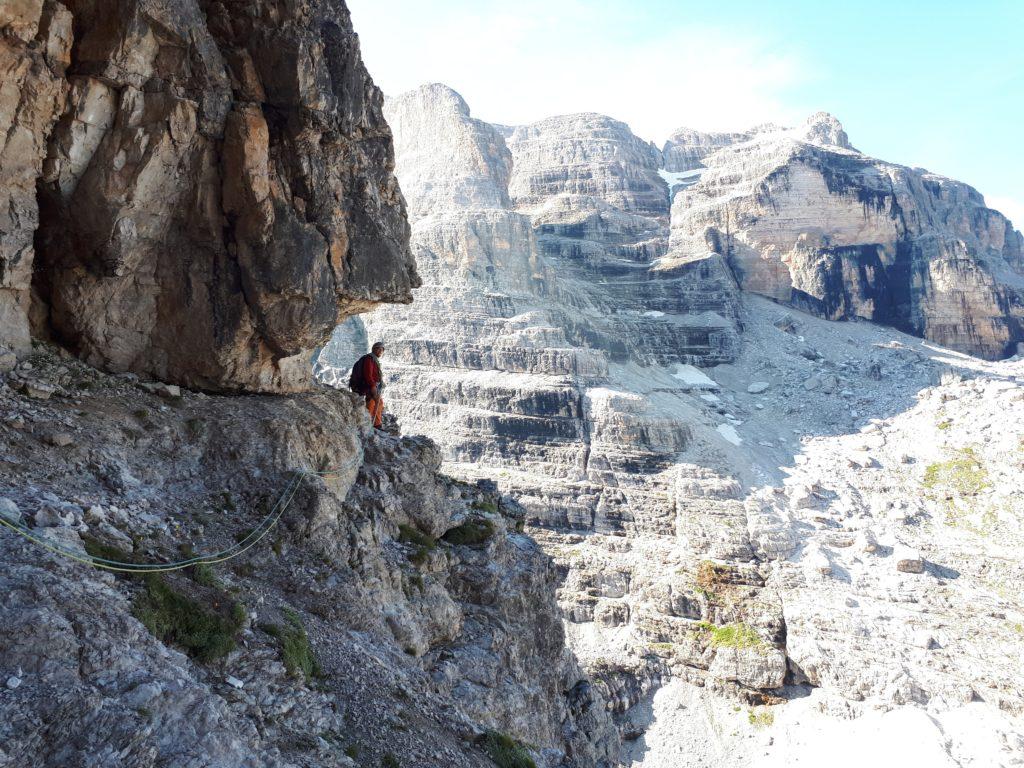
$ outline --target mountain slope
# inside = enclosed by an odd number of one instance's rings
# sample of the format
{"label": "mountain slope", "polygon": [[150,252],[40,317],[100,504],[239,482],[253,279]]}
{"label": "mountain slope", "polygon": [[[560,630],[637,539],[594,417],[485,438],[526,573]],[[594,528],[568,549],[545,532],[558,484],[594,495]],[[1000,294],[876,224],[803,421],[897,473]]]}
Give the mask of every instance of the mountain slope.
{"label": "mountain slope", "polygon": [[[852,165],[880,176],[886,166],[857,155],[835,119],[819,116],[797,131],[765,128],[699,158],[706,169],[677,181],[623,123],[588,113],[488,133],[447,90],[433,85],[388,101],[386,115],[398,127],[414,109],[417,133],[396,140],[422,149],[395,158],[398,177],[422,178],[423,149],[456,134],[470,143],[505,136],[511,156],[508,206],[499,191],[506,172],[467,161],[486,152],[466,146],[431,167],[499,192],[486,202],[434,198],[448,183],[410,187],[410,209],[431,211],[413,224],[413,241],[425,280],[411,307],[379,309],[339,329],[317,363],[323,380],[343,382],[352,357],[370,339],[386,341],[387,402],[407,430],[429,434],[442,446],[447,469],[463,477],[492,479],[523,502],[530,531],[562,569],[560,596],[571,646],[609,705],[623,740],[625,765],[760,764],[837,727],[833,718],[896,711],[883,725],[894,736],[904,722],[941,722],[919,730],[942,753],[981,755],[955,724],[966,716],[983,718],[1003,765],[1022,742],[1015,628],[1023,605],[1002,587],[1021,543],[1019,500],[1010,493],[1020,436],[1016,421],[987,418],[991,446],[967,414],[1018,408],[1022,389],[1019,363],[987,364],[857,318],[843,324],[787,311],[757,295],[732,252],[694,235],[704,223],[687,200],[709,199],[709,209],[743,203],[742,186],[772,174],[801,176],[805,157],[819,157],[819,179]],[[799,241],[802,229],[840,227],[855,219],[866,236],[891,219],[849,192],[800,197],[780,180],[774,230]],[[975,220],[979,200],[953,186],[943,221]],[[962,467],[974,478],[979,466],[990,480],[952,503],[942,495]],[[752,255],[763,274],[780,279],[789,264]],[[915,438],[926,426],[944,440],[940,448]],[[963,281],[937,286],[955,303]],[[943,416],[953,398],[966,400],[956,419]],[[841,272],[838,285],[853,296],[859,284]],[[995,582],[987,575],[993,561],[1009,569]],[[1013,270],[1008,262],[1002,290],[1013,292]],[[770,743],[774,718],[787,737]],[[852,744],[850,759],[868,759]]]}

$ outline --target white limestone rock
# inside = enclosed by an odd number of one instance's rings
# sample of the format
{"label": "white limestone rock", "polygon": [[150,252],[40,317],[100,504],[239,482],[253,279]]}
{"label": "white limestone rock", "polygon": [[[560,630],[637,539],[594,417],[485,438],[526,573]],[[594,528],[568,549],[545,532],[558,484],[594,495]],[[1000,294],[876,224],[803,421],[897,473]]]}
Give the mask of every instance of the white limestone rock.
{"label": "white limestone rock", "polygon": [[673,200],[671,248],[697,253],[709,250],[724,255],[742,287],[832,319],[860,317],[904,328],[940,344],[992,359],[1008,356],[1021,340],[1021,297],[1024,286],[1024,239],[1000,213],[987,208],[981,195],[967,185],[917,169],[911,169],[866,157],[852,148],[837,120],[820,113],[799,129],[756,131],[715,142],[720,148],[699,159],[706,167],[697,183],[677,193]]}

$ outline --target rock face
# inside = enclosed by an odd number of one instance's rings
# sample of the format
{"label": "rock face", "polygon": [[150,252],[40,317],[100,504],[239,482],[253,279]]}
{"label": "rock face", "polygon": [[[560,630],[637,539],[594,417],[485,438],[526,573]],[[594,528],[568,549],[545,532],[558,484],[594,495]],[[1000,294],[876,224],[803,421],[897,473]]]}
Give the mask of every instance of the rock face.
{"label": "rock face", "polygon": [[605,307],[604,317],[590,320],[611,339],[605,346],[613,360],[622,360],[624,344],[631,346],[626,356],[666,363],[681,361],[709,364],[732,357],[736,336],[735,287],[720,258],[667,252],[668,188],[658,169],[661,159],[657,149],[634,136],[626,124],[600,115],[584,114],[554,118],[514,129],[509,138],[514,164],[509,187],[516,209],[531,216],[540,252],[564,280],[575,279],[574,295],[584,290],[596,295],[593,301]]}
{"label": "rock face", "polygon": [[511,182],[509,191],[519,207],[542,206],[558,195],[576,195],[599,199],[625,212],[659,216],[666,215],[664,186],[657,172],[661,160],[656,148],[636,137],[625,123],[592,112],[552,118],[514,129],[508,140],[515,157],[515,176]]}
{"label": "rock face", "polygon": [[[208,4],[179,0],[170,4],[132,0],[111,13],[107,5],[85,2],[21,3],[44,23],[21,15],[0,22],[22,34],[4,38],[11,77],[4,77],[5,121],[15,126],[4,152],[5,194],[11,195],[18,221],[3,245],[3,315],[16,318],[8,342],[24,348],[28,284],[35,250],[33,315],[40,335],[51,334],[92,364],[113,371],[131,371],[208,389],[292,391],[308,386],[308,357],[342,318],[385,301],[408,301],[416,280],[402,198],[392,173],[392,139],[381,113],[382,98],[363,67],[346,8],[340,0],[314,0],[286,6],[257,0]],[[39,219],[32,190],[39,181]]]}
{"label": "rock face", "polygon": [[954,349],[990,359],[1009,356],[1024,337],[1024,259],[1021,236],[1001,214],[985,207],[983,198],[969,186],[928,172],[877,161],[852,149],[840,124],[821,112],[800,129],[750,132],[725,138],[678,135],[664,150],[685,168],[689,156],[711,143],[721,148],[699,158],[706,169],[673,199],[671,248],[689,253],[708,251],[724,256],[741,287],[831,319],[862,318],[889,325]]}
{"label": "rock face", "polygon": [[[470,117],[469,107],[458,93],[440,84],[433,84],[397,97],[387,106],[387,117],[396,138],[396,152],[404,158],[406,169],[403,191],[410,202],[409,214],[414,220],[434,212],[443,213],[453,208],[510,208],[507,187],[512,157],[495,127]],[[460,119],[442,120],[442,115],[455,114]],[[433,143],[425,140],[429,136]]]}
{"label": "rock face", "polygon": [[[18,467],[0,478],[0,515],[29,521],[34,535],[83,555],[83,542],[102,557],[166,562],[228,548],[280,508],[281,522],[251,549],[226,563],[142,578],[118,576],[42,551],[4,528],[0,655],[0,767],[17,768],[30,750],[35,764],[48,768],[95,761],[111,766],[322,766],[391,765],[450,765],[466,768],[493,766],[477,742],[490,729],[527,744],[538,767],[611,768],[619,742],[597,689],[590,686],[567,648],[554,589],[558,572],[536,543],[521,532],[523,510],[489,484],[468,485],[438,474],[439,449],[427,439],[373,434],[359,398],[329,390],[275,398],[210,396],[184,391],[174,403],[121,376],[106,376],[74,360],[40,350],[21,362],[15,376],[0,383],[6,461]],[[208,624],[178,634],[160,610],[182,601],[189,614],[235,616],[228,644],[212,646]],[[58,449],[40,442],[29,428],[10,428],[15,419],[32,426],[59,422],[74,439]],[[32,379],[55,393],[44,403],[8,385]],[[306,640],[317,666],[296,667]],[[311,470],[288,496],[294,470]],[[153,606],[154,593],[173,601]]]}
{"label": "rock face", "polygon": [[28,349],[30,341],[29,312],[33,259],[33,235],[40,221],[36,198],[36,181],[42,173],[47,137],[63,107],[67,84],[63,77],[70,57],[72,35],[70,13],[58,2],[13,2],[0,7],[0,109],[0,215],[0,345],[22,351]]}

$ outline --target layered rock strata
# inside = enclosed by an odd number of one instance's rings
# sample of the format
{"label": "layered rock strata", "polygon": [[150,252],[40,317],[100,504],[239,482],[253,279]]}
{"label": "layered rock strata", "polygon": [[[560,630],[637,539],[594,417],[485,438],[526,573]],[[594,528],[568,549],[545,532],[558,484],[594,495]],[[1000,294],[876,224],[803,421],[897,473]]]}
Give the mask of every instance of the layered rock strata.
{"label": "layered rock strata", "polygon": [[[862,318],[889,325],[948,347],[993,360],[1013,354],[1024,336],[1024,240],[1003,215],[986,207],[982,196],[965,184],[927,172],[879,161],[852,150],[841,126],[830,116],[818,113],[800,129],[759,132],[736,136],[700,161],[705,168],[698,179],[673,197],[671,248],[689,253],[712,252],[725,258],[741,287],[831,319]],[[701,143],[681,138],[677,153]]]}
{"label": "layered rock strata", "polygon": [[[706,167],[671,189],[649,174],[658,158],[623,132],[623,124],[589,115],[548,120],[527,129],[481,126],[452,93],[433,85],[388,102],[387,117],[395,125],[416,125],[415,135],[396,135],[398,178],[423,179],[428,146],[454,146],[446,180],[436,176],[445,165],[431,157],[432,184],[410,184],[410,209],[424,212],[413,224],[413,242],[425,281],[412,306],[380,309],[341,327],[318,361],[321,377],[339,384],[368,341],[385,340],[386,399],[406,429],[435,437],[451,472],[466,478],[489,478],[520,498],[530,531],[561,568],[560,598],[569,640],[619,727],[625,765],[696,766],[727,758],[752,766],[833,728],[833,715],[869,719],[884,711],[886,733],[898,733],[900,718],[944,724],[919,731],[930,747],[971,750],[954,725],[973,711],[993,740],[1009,746],[1021,742],[1020,703],[973,659],[993,650],[955,631],[937,676],[930,667],[939,639],[886,661],[886,648],[904,640],[878,602],[894,599],[904,620],[928,634],[980,621],[1002,639],[1008,630],[994,615],[1018,615],[1020,604],[972,580],[980,614],[950,603],[941,588],[969,560],[964,547],[933,527],[917,535],[918,517],[890,516],[881,497],[903,480],[873,470],[904,459],[876,457],[872,430],[914,430],[898,418],[949,364],[967,369],[980,362],[943,352],[936,360],[918,340],[881,327],[791,315],[756,295],[739,291],[743,276],[727,252],[681,239],[677,231],[680,200],[713,176],[722,149],[701,156]],[[858,157],[836,120],[820,114],[795,131],[768,128],[734,142],[800,145],[803,151]],[[772,750],[770,720],[786,724],[786,741]],[[661,212],[649,206],[655,184],[664,196]],[[931,549],[934,569],[907,549]],[[994,379],[1017,375],[1000,368],[979,372]],[[908,455],[906,467],[943,461]],[[817,452],[834,465],[834,477],[824,475]],[[1000,452],[990,457],[993,472],[1008,461]],[[800,481],[804,467],[818,467],[814,480]],[[499,136],[508,141],[512,168],[498,145]],[[840,601],[850,613],[829,623]],[[508,177],[510,210],[500,189]]]}

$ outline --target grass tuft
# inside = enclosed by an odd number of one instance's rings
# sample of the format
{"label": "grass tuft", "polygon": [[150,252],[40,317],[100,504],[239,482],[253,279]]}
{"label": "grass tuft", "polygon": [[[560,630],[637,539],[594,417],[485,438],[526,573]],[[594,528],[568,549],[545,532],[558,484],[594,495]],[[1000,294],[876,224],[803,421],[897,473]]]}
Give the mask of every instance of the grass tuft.
{"label": "grass tuft", "polygon": [[163,578],[155,574],[148,574],[144,577],[145,589],[135,600],[134,614],[154,636],[164,642],[177,645],[202,662],[212,662],[228,654],[235,648],[236,636],[246,621],[245,607],[236,603],[228,616],[212,610],[172,588]]}
{"label": "grass tuft", "polygon": [[105,543],[87,535],[82,537],[84,547],[88,555],[94,558],[116,562],[127,563],[133,563],[137,561],[134,555],[123,550],[116,546]]}
{"label": "grass tuft", "polygon": [[989,475],[973,448],[968,447],[958,451],[954,457],[946,461],[932,463],[926,467],[922,483],[927,490],[953,492],[963,496],[975,496],[991,486]]}
{"label": "grass tuft", "polygon": [[388,752],[383,755],[381,762],[381,768],[401,768],[401,764],[397,757],[392,752]]}
{"label": "grass tuft", "polygon": [[733,623],[719,626],[706,622],[700,622],[698,626],[710,634],[710,643],[713,647],[748,648],[759,648],[763,646],[764,642],[753,628],[741,622]]}
{"label": "grass tuft", "polygon": [[473,518],[446,532],[442,537],[445,542],[455,545],[475,545],[483,543],[492,537],[495,531],[495,527],[492,521],[482,518]]}
{"label": "grass tuft", "polygon": [[761,729],[767,728],[774,724],[774,713],[769,710],[764,710],[755,713],[753,710],[748,710],[748,722],[756,728]]}
{"label": "grass tuft", "polygon": [[302,675],[306,681],[323,676],[322,669],[310,645],[306,630],[299,614],[291,608],[285,608],[281,611],[287,625],[263,625],[261,629],[278,640],[281,652],[282,660],[289,674],[295,676]]}
{"label": "grass tuft", "polygon": [[493,762],[500,768],[536,768],[536,764],[529,754],[525,746],[520,742],[507,735],[494,731],[488,731],[483,740],[483,749]]}
{"label": "grass tuft", "polygon": [[407,524],[400,524],[398,542],[412,546],[412,551],[408,556],[409,561],[418,567],[424,565],[429,558],[430,554],[436,547],[436,540],[428,535]]}
{"label": "grass tuft", "polygon": [[203,586],[219,588],[221,585],[215,573],[214,569],[209,563],[201,562],[191,567],[191,577],[197,583]]}

